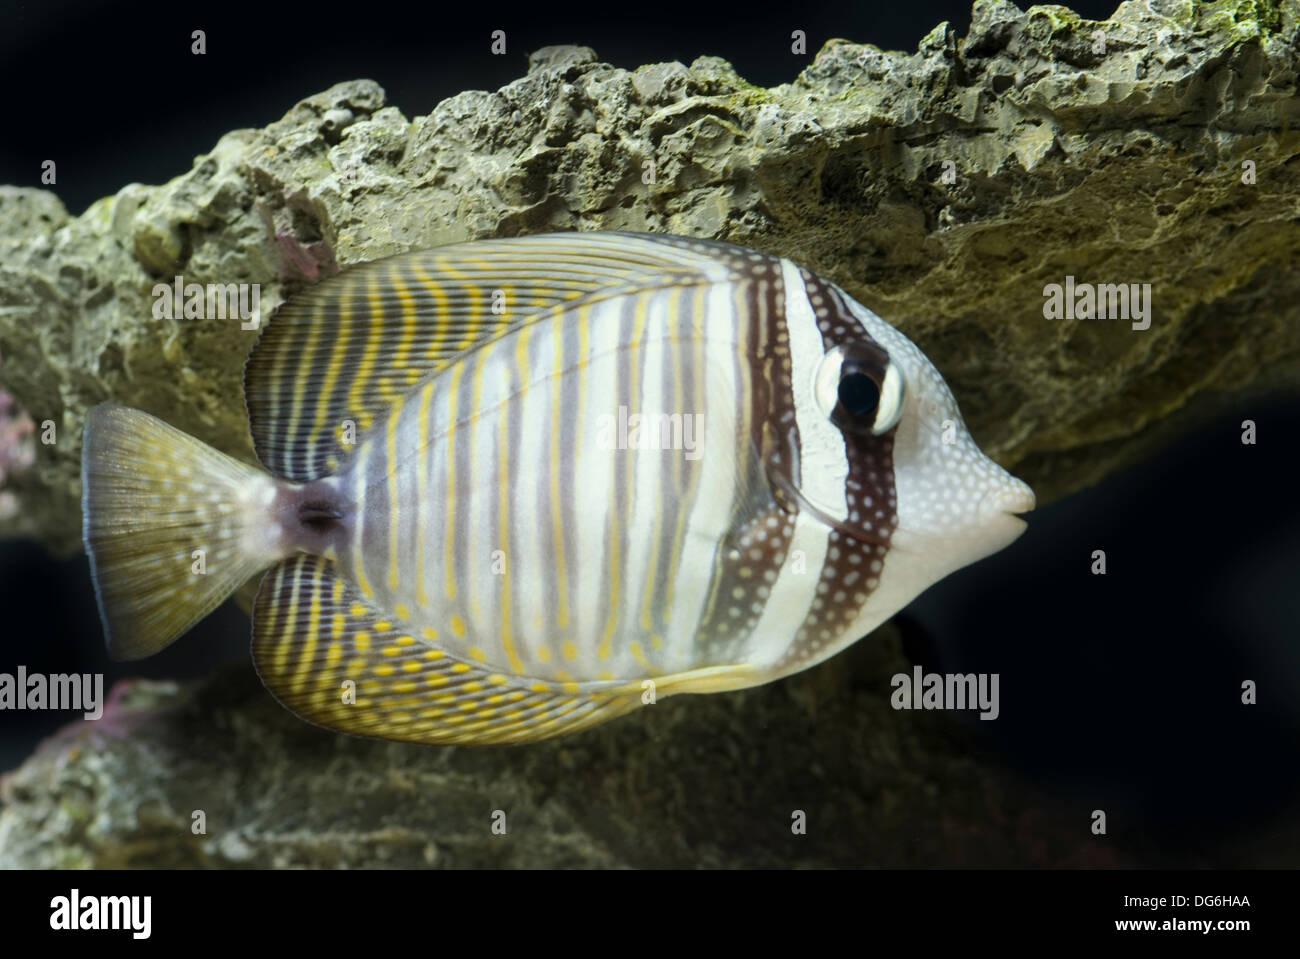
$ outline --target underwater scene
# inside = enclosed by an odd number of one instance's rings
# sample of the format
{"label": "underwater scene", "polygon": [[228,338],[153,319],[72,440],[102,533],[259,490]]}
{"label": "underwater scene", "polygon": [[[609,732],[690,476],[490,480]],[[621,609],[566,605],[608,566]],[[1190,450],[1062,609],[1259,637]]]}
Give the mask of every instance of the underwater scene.
{"label": "underwater scene", "polygon": [[[222,869],[769,869],[1290,870],[1300,865],[1300,6],[1296,2],[1152,0],[1027,7],[1006,0],[762,7],[343,8],[88,3],[0,5],[0,67],[17,96],[0,147],[0,727],[0,866],[13,870]],[[50,928],[95,928],[73,889]]]}

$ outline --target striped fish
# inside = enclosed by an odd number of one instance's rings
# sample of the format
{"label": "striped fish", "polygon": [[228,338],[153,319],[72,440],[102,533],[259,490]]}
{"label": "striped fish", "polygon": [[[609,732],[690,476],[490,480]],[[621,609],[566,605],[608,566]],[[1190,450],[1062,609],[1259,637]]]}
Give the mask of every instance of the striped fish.
{"label": "striped fish", "polygon": [[977,449],[939,372],[910,341],[837,287],[788,260],[720,243],[660,235],[584,233],[487,240],[415,252],[357,265],[288,302],[265,328],[245,368],[245,397],[260,470],[238,462],[142,412],[106,404],[90,411],[83,445],[84,533],[111,655],[125,660],[150,655],[172,642],[250,578],[263,573],[253,612],[253,658],[264,683],[283,704],[306,720],[350,733],[430,743],[518,743],[582,729],[669,695],[729,690],[765,683],[818,663],[870,631],[937,579],[1015,540],[1034,494]]}

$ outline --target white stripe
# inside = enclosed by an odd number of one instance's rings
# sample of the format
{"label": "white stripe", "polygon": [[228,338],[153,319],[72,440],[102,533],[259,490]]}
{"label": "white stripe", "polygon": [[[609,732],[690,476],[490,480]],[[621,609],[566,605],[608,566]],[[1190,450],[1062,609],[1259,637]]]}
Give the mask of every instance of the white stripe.
{"label": "white stripe", "polygon": [[[629,467],[635,469],[634,501],[630,504],[632,515],[624,540],[628,573],[623,589],[622,602],[626,612],[623,642],[615,644],[608,667],[618,677],[641,675],[644,671],[628,649],[633,638],[638,638],[647,657],[653,657],[648,634],[643,634],[640,619],[651,569],[650,563],[656,547],[670,549],[671,545],[661,528],[657,544],[653,537],[655,517],[666,494],[666,482],[673,468],[672,458],[683,456],[683,451],[647,449],[630,455]],[[640,349],[629,356],[630,363],[645,357],[639,381],[639,396],[632,398],[630,412],[656,416],[682,412],[670,408],[672,400],[666,396],[663,387],[667,309],[667,300],[662,291],[655,291],[646,305],[647,320]],[[652,601],[650,607],[652,621],[657,611]]]}
{"label": "white stripe", "polygon": [[[573,551],[569,558],[574,599],[572,607],[576,627],[574,641],[579,650],[575,662],[565,661],[559,648],[554,649],[555,665],[577,676],[586,665],[593,676],[598,667],[597,649],[606,621],[609,573],[604,541],[610,508],[610,494],[613,487],[615,458],[623,453],[603,447],[602,417],[617,416],[618,397],[617,382],[619,319],[621,296],[592,305],[587,321],[589,358],[585,382],[577,397],[581,424],[567,424],[570,436],[577,429],[573,482],[566,494],[571,498],[571,507],[576,527]],[[607,438],[617,441],[616,426]]]}
{"label": "white stripe", "polygon": [[[428,502],[422,505],[422,516],[425,524],[424,584],[427,603],[425,619],[441,633],[448,632],[445,622],[438,620],[447,616],[444,589],[446,574],[444,567],[445,541],[448,525],[455,520],[447,511],[448,473],[454,466],[449,457],[450,449],[446,439],[449,419],[450,377],[444,377],[438,384],[430,405],[428,436],[423,440],[426,444]],[[464,495],[459,487],[457,495]]]}
{"label": "white stripe", "polygon": [[845,486],[850,471],[843,438],[839,430],[820,409],[816,400],[816,380],[818,367],[825,353],[823,340],[798,267],[787,259],[782,259],[785,293],[785,320],[788,333],[792,363],[793,402],[799,434],[800,458],[800,494],[817,510],[834,520],[845,520],[848,514]]}
{"label": "white stripe", "polygon": [[[796,519],[786,561],[779,571],[758,623],[745,642],[745,661],[761,666],[776,664],[789,650],[795,637],[810,613],[825,562],[830,528],[807,514],[800,514]],[[796,566],[804,571],[795,572]]]}
{"label": "white stripe", "polygon": [[697,391],[703,392],[703,410],[683,409],[683,415],[703,412],[703,439],[700,458],[694,465],[700,471],[697,494],[687,522],[679,569],[675,572],[676,582],[674,602],[666,643],[666,668],[671,672],[685,671],[698,665],[698,649],[695,640],[702,619],[717,552],[703,546],[720,543],[727,533],[737,488],[735,453],[737,384],[730,352],[736,348],[736,325],[732,316],[731,288],[724,284],[711,285],[704,300],[704,316],[695,318],[704,334],[703,367],[693,370]]}
{"label": "white stripe", "polygon": [[[505,414],[498,406],[503,392],[503,379],[510,376],[497,343],[480,348],[480,358],[472,359],[462,381],[467,399],[458,412],[461,417],[469,417],[465,430],[468,474],[464,479],[465,498],[457,509],[467,509],[468,524],[459,585],[465,599],[464,618],[469,629],[465,644],[479,646],[492,664],[504,664],[505,659],[499,624],[500,619],[497,601],[499,583],[492,571],[492,551],[503,547],[496,541],[495,518],[497,500],[496,475],[501,463],[496,451],[498,417]],[[478,403],[474,405],[474,384],[477,372],[481,386]]]}
{"label": "white stripe", "polygon": [[[552,392],[550,377],[554,353],[554,338],[558,333],[555,321],[536,324],[528,348],[526,379],[515,412],[520,422],[520,449],[512,452],[519,457],[516,484],[510,494],[512,531],[515,549],[507,558],[507,575],[510,579],[511,596],[519,607],[520,616],[512,618],[516,652],[531,675],[545,674],[535,652],[542,639],[550,639],[554,631],[554,618],[541,615],[549,602],[558,607],[555,558],[543,558],[541,549],[542,531],[550,529],[552,520],[549,510],[542,514],[536,512],[537,493],[550,487],[549,456],[550,431],[559,425],[550,423]],[[514,336],[508,340],[513,355]]]}

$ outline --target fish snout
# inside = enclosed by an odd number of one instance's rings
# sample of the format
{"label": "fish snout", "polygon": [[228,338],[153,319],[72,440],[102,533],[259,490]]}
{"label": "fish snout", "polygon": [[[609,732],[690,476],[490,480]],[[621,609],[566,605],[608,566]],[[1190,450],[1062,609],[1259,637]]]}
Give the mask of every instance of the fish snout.
{"label": "fish snout", "polygon": [[978,511],[982,517],[995,517],[1002,514],[1018,515],[1035,510],[1036,498],[1034,492],[1025,482],[1008,474],[1005,480],[989,488],[980,501]]}

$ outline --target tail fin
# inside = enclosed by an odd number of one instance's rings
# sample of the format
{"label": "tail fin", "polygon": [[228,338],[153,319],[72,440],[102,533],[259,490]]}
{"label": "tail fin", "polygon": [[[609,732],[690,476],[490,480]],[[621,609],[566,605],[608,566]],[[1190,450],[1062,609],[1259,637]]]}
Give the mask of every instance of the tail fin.
{"label": "tail fin", "polygon": [[103,403],[88,412],[82,455],[83,535],[111,656],[116,659],[139,659],[163,649],[211,611],[254,574],[282,558],[270,509],[277,483],[269,474],[237,461],[141,411]]}

